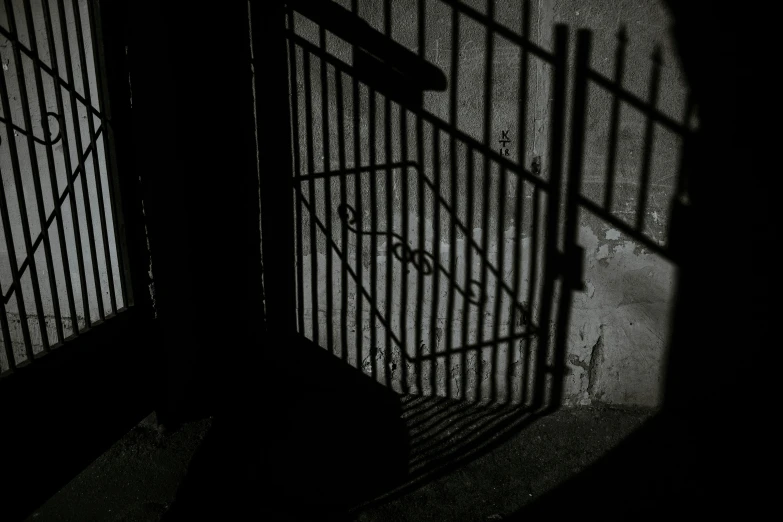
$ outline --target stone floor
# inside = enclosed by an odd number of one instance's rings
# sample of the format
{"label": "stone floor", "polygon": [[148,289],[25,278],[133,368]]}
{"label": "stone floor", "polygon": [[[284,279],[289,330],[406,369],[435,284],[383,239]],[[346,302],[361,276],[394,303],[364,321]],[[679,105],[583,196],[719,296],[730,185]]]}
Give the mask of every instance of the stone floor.
{"label": "stone floor", "polygon": [[[413,397],[402,400],[401,411],[408,433],[407,475],[378,494],[329,515],[335,519],[361,521],[471,521],[512,519],[585,470],[653,418],[652,412],[597,408],[565,409],[537,419],[519,410],[470,405],[454,401]],[[194,455],[204,452],[205,440],[216,425],[211,418],[186,424],[171,434],[161,435],[148,420],[136,427],[32,515],[28,521],[75,521],[151,522],[160,520],[189,519],[192,515],[171,516],[175,502],[195,502],[215,491],[229,491],[220,495],[218,511],[233,512],[249,500],[231,484],[242,473],[237,462],[205,465],[202,457],[201,474],[210,478],[184,501],[180,485],[187,474],[197,474]],[[259,496],[250,503],[263,504],[251,512],[268,520],[321,520],[316,507],[303,508],[309,497],[321,498],[299,489],[294,495],[275,498]],[[362,457],[371,463],[386,451],[379,446]],[[302,457],[291,455],[292,468],[311,461],[306,454]],[[349,487],[334,468],[334,488]],[[293,469],[293,475],[307,475],[309,469]],[[198,509],[183,511],[197,513]]]}

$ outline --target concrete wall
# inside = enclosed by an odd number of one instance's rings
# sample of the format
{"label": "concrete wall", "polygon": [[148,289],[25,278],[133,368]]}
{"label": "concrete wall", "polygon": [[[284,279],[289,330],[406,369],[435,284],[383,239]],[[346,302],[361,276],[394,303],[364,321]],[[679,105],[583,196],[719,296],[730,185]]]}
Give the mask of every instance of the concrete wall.
{"label": "concrete wall", "polygon": [[[660,43],[662,62],[658,110],[678,122],[683,120],[685,88],[668,32],[669,21],[662,5],[648,2],[530,2],[530,29],[523,33],[520,2],[495,1],[491,23],[485,1],[426,1],[422,58],[445,74],[449,88],[424,92],[421,128],[413,114],[373,90],[384,87],[361,84],[354,104],[355,52],[349,42],[326,32],[326,53],[336,61],[326,68],[326,99],[321,79],[319,25],[304,15],[294,16],[296,39],[292,89],[295,118],[296,172],[332,173],[294,181],[301,190],[298,241],[299,293],[297,307],[303,334],[398,391],[531,403],[537,383],[550,378],[541,369],[553,361],[557,337],[565,335],[564,403],[573,404],[604,403],[651,406],[658,405],[675,267],[652,247],[666,244],[668,215],[676,184],[681,136],[656,124],[652,140],[646,140],[645,114],[625,104],[621,107],[611,212],[593,212],[579,205],[577,243],[583,250],[582,288],[562,303],[562,279],[547,285],[546,268],[556,262],[546,249],[547,227],[555,219],[558,249],[563,249],[565,208],[556,213],[546,211],[549,197],[566,189],[551,180],[552,59],[529,54],[525,77],[520,81],[522,36],[549,53],[553,50],[554,24],[565,24],[570,34],[566,137],[570,128],[574,53],[578,28],[593,31],[592,69],[608,78],[613,78],[619,28],[625,25],[628,37],[623,89],[645,101],[648,96],[653,47]],[[581,196],[590,201],[601,203],[606,189],[612,97],[606,90],[589,87]],[[390,28],[391,40],[419,54],[419,3],[413,0],[391,2],[391,21],[386,25],[382,0],[358,1],[358,16],[380,33]],[[623,233],[612,219],[633,226],[638,204],[645,141],[652,146],[643,228],[633,234]],[[489,71],[486,25],[494,23],[509,33],[494,36]],[[558,324],[556,311],[564,305],[571,308],[569,325]],[[453,9],[459,10],[459,33],[454,46]],[[504,130],[511,140],[501,151]]]}
{"label": "concrete wall", "polygon": [[[84,164],[87,175],[80,174],[74,181],[75,195],[68,193],[61,207],[68,266],[64,266],[56,219],[47,227],[42,227],[37,200],[19,82],[19,74],[24,74],[33,135],[37,138],[32,153],[37,160],[45,220],[54,214],[55,201],[67,191],[67,174],[78,170],[78,159],[90,145],[88,114],[82,101],[76,100],[77,114],[72,114],[69,91],[60,84],[64,107],[62,118],[48,117],[53,142],[47,146],[41,120],[43,112],[58,113],[53,76],[42,68],[43,105],[39,100],[35,80],[35,62],[23,52],[20,64],[15,60],[12,42],[0,35],[0,55],[11,114],[2,113],[5,123],[0,126],[0,168],[10,223],[10,231],[0,225],[0,287],[5,295],[13,281],[6,236],[10,234],[14,244],[17,264],[21,265],[27,257],[9,141],[15,141],[19,157],[19,171],[32,241],[36,240],[44,229],[49,235],[56,284],[54,294],[50,289],[44,243],[40,243],[34,254],[49,343],[57,343],[54,315],[54,300],[59,302],[66,335],[70,335],[73,320],[85,327],[87,312],[93,321],[99,319],[97,299],[102,298],[105,314],[112,311],[109,295],[109,273],[104,255],[105,249],[109,251],[118,309],[124,305],[120,293],[117,253],[109,196],[106,154],[102,135],[97,141],[97,150],[86,156]],[[86,64],[79,59],[72,2],[64,1],[65,19],[61,21],[56,0],[50,6],[59,76],[67,82],[66,66],[61,27],[65,27],[69,39],[75,89],[83,98],[89,89],[93,107],[101,108],[96,82],[86,2],[78,1],[84,38]],[[49,70],[52,65],[41,1],[30,1],[37,49],[33,49],[22,0],[13,0],[13,7],[19,43],[35,52]],[[34,301],[30,268],[21,277],[21,287],[34,353],[42,349],[39,320]],[[13,348],[18,363],[26,358],[20,326],[21,322],[16,296],[12,295],[6,305]],[[96,289],[88,240],[88,227],[92,227],[95,238],[100,289]],[[86,296],[81,291],[76,251],[82,249],[86,279]],[[66,277],[72,281],[77,317],[71,317],[66,296]],[[104,245],[99,216],[99,198],[103,199],[106,212],[108,245]],[[52,153],[57,193],[53,195],[47,153]],[[9,30],[8,14],[4,5],[0,7],[0,26]],[[93,161],[97,161],[102,193],[97,190]],[[60,126],[65,121],[68,139],[53,140],[61,131]],[[7,369],[4,351],[0,345],[0,369]],[[90,203],[92,224],[86,218],[85,199]],[[63,147],[69,147],[71,164],[67,165]],[[82,67],[86,67],[88,78],[86,89],[82,78]],[[75,231],[77,226],[81,233],[81,247],[77,246]],[[72,214],[71,197],[76,203],[77,215]],[[82,142],[76,142],[77,120]],[[95,129],[101,126],[100,118],[94,116]],[[88,197],[84,198],[83,185],[86,181]],[[18,129],[9,128],[9,119]]]}

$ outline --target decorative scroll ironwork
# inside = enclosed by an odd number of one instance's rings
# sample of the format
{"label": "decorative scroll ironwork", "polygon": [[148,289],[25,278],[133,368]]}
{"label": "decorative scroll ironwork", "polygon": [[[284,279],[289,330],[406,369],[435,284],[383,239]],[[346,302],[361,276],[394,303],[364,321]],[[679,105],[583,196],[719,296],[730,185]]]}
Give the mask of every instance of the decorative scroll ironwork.
{"label": "decorative scroll ironwork", "polygon": [[[57,123],[57,134],[52,138],[52,132],[50,127],[48,134],[49,134],[48,139],[43,139],[36,137],[34,133],[32,135],[32,139],[41,145],[50,146],[55,144],[61,140],[62,136],[61,128],[62,124],[60,115],[54,112],[47,112],[46,115],[54,118]],[[0,121],[10,127],[14,131],[27,136],[28,131],[14,124],[4,117],[0,116]],[[2,135],[0,135],[0,145],[2,145]]]}
{"label": "decorative scroll ironwork", "polygon": [[[337,209],[339,218],[345,223],[347,229],[357,234],[368,235],[387,235],[397,240],[389,249],[393,256],[405,264],[411,264],[418,271],[425,275],[431,275],[437,262],[432,254],[422,249],[413,249],[406,245],[402,236],[392,231],[381,231],[361,230],[357,218],[357,214],[354,208],[347,204],[340,204]],[[480,305],[485,301],[484,292],[478,280],[471,280],[466,288],[462,288],[455,283],[455,287],[471,304]],[[439,271],[451,279],[450,273],[443,267],[439,266]]]}

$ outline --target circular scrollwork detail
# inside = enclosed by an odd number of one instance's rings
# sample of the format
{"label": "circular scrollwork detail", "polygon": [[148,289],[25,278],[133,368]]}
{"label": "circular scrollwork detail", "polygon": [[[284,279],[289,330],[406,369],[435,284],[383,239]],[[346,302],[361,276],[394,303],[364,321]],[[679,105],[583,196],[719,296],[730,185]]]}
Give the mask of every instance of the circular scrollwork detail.
{"label": "circular scrollwork detail", "polygon": [[417,269],[424,275],[430,275],[433,271],[434,259],[428,252],[421,250],[417,250],[412,252],[411,261]]}
{"label": "circular scrollwork detail", "polygon": [[401,243],[397,243],[392,246],[392,253],[396,258],[404,263],[407,263],[411,261],[411,250],[405,244]]}
{"label": "circular scrollwork detail", "polygon": [[61,125],[60,116],[56,113],[52,112],[48,112],[45,114],[49,117],[53,117],[57,123],[57,134],[52,139],[52,130],[49,126],[49,136],[47,136],[48,140],[47,144],[54,144],[58,142],[62,138],[61,131]]}
{"label": "circular scrollwork detail", "polygon": [[[20,133],[43,145],[53,145],[62,139],[60,115],[54,112],[47,112],[46,117],[53,117],[57,123],[57,134],[52,138],[51,126],[48,131],[48,135],[43,139],[36,137],[34,133],[20,128],[0,118],[0,120],[7,124],[10,133],[12,131],[17,137]],[[0,146],[3,143],[2,136],[0,136]],[[44,127],[42,117],[41,122],[41,127]]]}
{"label": "circular scrollwork detail", "polygon": [[357,223],[356,216],[356,211],[350,205],[344,204],[340,204],[337,209],[338,215],[342,221],[343,221],[348,225],[354,225]]}
{"label": "circular scrollwork detail", "polygon": [[399,260],[404,263],[410,263],[419,271],[424,275],[430,275],[433,271],[434,263],[434,259],[428,252],[419,249],[413,250],[403,243],[399,242],[392,246],[392,254]]}
{"label": "circular scrollwork detail", "polygon": [[478,281],[474,280],[471,280],[468,286],[465,296],[468,301],[473,304],[479,305],[483,302],[484,298],[484,294],[483,289]]}

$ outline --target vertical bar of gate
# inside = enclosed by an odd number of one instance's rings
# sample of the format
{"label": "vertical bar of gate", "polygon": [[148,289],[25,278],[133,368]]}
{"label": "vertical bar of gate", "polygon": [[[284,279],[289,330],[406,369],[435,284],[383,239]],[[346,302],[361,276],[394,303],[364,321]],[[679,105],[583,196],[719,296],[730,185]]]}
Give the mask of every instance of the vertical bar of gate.
{"label": "vertical bar of gate", "polygon": [[[338,148],[340,205],[345,209],[347,193],[346,168],[344,103],[343,78],[343,73],[335,67],[335,90]],[[348,297],[348,263],[349,257],[347,220],[340,220],[341,226],[341,244],[343,255],[340,259],[341,310],[340,317],[340,358],[346,362],[348,354],[347,333]],[[355,165],[355,176],[359,175],[358,166]],[[358,291],[355,295],[360,298]],[[326,180],[332,179],[329,175]]]}
{"label": "vertical bar of gate", "polygon": [[401,188],[400,209],[402,240],[401,254],[403,258],[401,262],[400,304],[399,308],[400,338],[400,382],[403,393],[408,394],[409,390],[407,378],[407,365],[408,347],[407,343],[408,293],[408,263],[413,264],[413,253],[409,246],[408,227],[409,198],[408,189],[408,169],[405,165],[408,159],[407,110],[404,105],[400,104],[399,109],[400,119],[399,123],[400,139],[400,182]]}
{"label": "vertical bar of gate", "polygon": [[393,274],[391,257],[392,253],[393,214],[392,205],[393,200],[392,196],[393,186],[392,171],[390,167],[391,159],[391,110],[389,98],[384,97],[384,145],[385,181],[385,203],[387,232],[386,233],[386,249],[385,308],[387,319],[383,365],[385,383],[387,387],[391,387],[390,365],[391,359],[392,314],[393,310],[392,305],[393,300],[392,287]]}
{"label": "vertical bar of gate", "polygon": [[[376,126],[376,94],[373,88],[368,88],[368,122],[369,162],[370,184],[369,188],[370,224],[370,230],[377,231],[378,210],[376,169],[377,159]],[[378,301],[378,267],[377,234],[370,234],[370,284],[371,288],[370,319],[370,374],[373,379],[377,379],[376,369],[377,365],[376,359],[378,344],[376,327],[377,321],[376,313],[372,313],[372,309],[379,310]]]}
{"label": "vertical bar of gate", "polygon": [[[484,112],[483,116],[484,144],[489,146],[491,139],[492,113],[492,91],[494,31],[492,27],[494,20],[494,0],[489,0],[487,6],[486,42],[484,80]],[[480,284],[482,295],[486,296],[488,263],[490,263],[489,254],[489,235],[490,191],[492,175],[492,166],[488,153],[484,153],[483,156],[481,226],[482,233],[481,250],[479,257],[481,265]],[[476,394],[478,401],[483,398],[482,378],[484,374],[484,361],[483,354],[484,348],[480,347],[476,352],[477,356],[476,375]],[[485,307],[488,302],[484,298],[478,305],[478,323],[475,343],[481,346],[484,339]],[[492,355],[490,359],[491,371],[497,369],[497,356],[498,346],[494,344],[489,344]],[[499,220],[498,227],[502,228],[502,215],[498,215]],[[494,400],[494,389],[490,394],[490,398]],[[500,270],[501,277],[504,272]]]}
{"label": "vertical bar of gate", "polygon": [[[531,238],[530,242],[531,248],[527,300],[528,309],[521,308],[522,322],[530,329],[536,321],[533,321],[534,313],[533,305],[536,295],[536,289],[539,281],[538,268],[538,247],[540,236],[539,228],[540,224],[540,204],[541,192],[537,186],[533,186],[531,198],[532,203],[531,212]],[[521,384],[520,404],[525,405],[527,402],[530,382],[533,377],[529,372],[533,367],[533,358],[534,354],[533,345],[534,335],[527,335],[523,344],[523,351],[521,355],[524,359],[523,377]],[[523,192],[521,197],[525,197]],[[523,277],[520,272],[519,277]]]}
{"label": "vertical bar of gate", "polygon": [[[300,335],[304,335],[304,313],[303,248],[303,221],[301,167],[299,127],[299,97],[297,75],[298,71],[297,54],[297,48],[293,37],[296,33],[295,24],[295,17],[293,9],[289,8],[287,13],[288,17],[289,38],[288,47],[290,69],[289,69],[291,92],[292,127],[294,131],[292,136],[293,146],[294,176],[293,180],[296,195],[295,220],[297,255],[296,259],[297,299],[298,310],[297,317],[297,328]],[[309,92],[305,88],[305,94]]]}
{"label": "vertical bar of gate", "polygon": [[[463,399],[468,399],[467,387],[469,382],[468,369],[469,354],[466,348],[469,343],[469,330],[470,316],[472,301],[468,298],[472,285],[472,271],[473,233],[474,227],[473,218],[474,185],[475,165],[474,148],[468,144],[466,163],[466,189],[464,199],[464,203],[466,211],[465,228],[465,261],[461,322],[461,346],[460,355],[461,377],[461,390]],[[476,348],[476,352],[470,352],[480,354],[480,348]],[[482,297],[484,289],[480,288]],[[478,398],[478,391],[475,397]]]}
{"label": "vertical bar of gate", "polygon": [[[66,247],[60,209],[57,199],[58,194],[56,178],[56,170],[52,146],[51,135],[40,67],[36,66],[34,70],[34,77],[36,88],[36,92],[39,104],[46,151],[46,158],[55,214],[57,223],[57,231],[63,263],[63,275],[66,281],[66,289],[69,305],[73,300],[72,289],[70,284],[69,271],[68,267],[64,260],[67,259]],[[41,224],[41,232],[44,244],[47,268],[49,276],[56,330],[58,342],[62,342],[64,337],[59,298],[56,284],[47,223],[44,206],[39,202],[38,208],[39,220]],[[37,39],[29,0],[24,0],[23,4],[30,46],[34,51],[38,50]],[[35,180],[37,200],[40,193],[40,183],[36,176]],[[57,55],[50,52],[50,61],[54,64]],[[62,115],[58,115],[58,124],[62,127]],[[54,89],[59,88],[54,80],[53,85]]]}
{"label": "vertical bar of gate", "polygon": [[581,263],[582,249],[577,245],[578,235],[579,201],[580,196],[587,110],[588,72],[591,47],[591,33],[587,30],[579,30],[577,38],[577,42],[572,116],[571,123],[569,166],[568,180],[566,190],[566,207],[564,229],[564,256],[562,266],[562,289],[559,296],[557,325],[553,359],[551,369],[553,375],[552,384],[552,394],[549,409],[554,409],[558,407],[562,398],[565,361],[566,342],[571,310],[571,295],[573,290],[581,287]]}
{"label": "vertical bar of gate", "polygon": [[[97,20],[96,12],[99,8],[98,0],[90,0],[87,4],[90,32],[92,40],[93,61],[96,73],[96,83],[97,91],[101,104],[101,122],[107,170],[107,184],[114,237],[117,247],[116,252],[119,273],[120,293],[123,303],[127,308],[133,297],[128,295],[127,281],[130,277],[130,271],[126,240],[122,231],[125,229],[122,202],[119,196],[118,173],[113,142],[113,129],[111,123],[111,111],[107,86],[104,80],[105,68],[101,27]],[[116,303],[112,300],[112,305],[116,314]],[[112,286],[114,280],[109,276]],[[106,245],[107,252],[109,247]]]}
{"label": "vertical bar of gate", "polygon": [[[316,169],[313,160],[313,118],[312,95],[313,90],[311,74],[310,53],[307,49],[302,49],[302,80],[304,84],[305,120],[305,150],[307,154],[307,174],[308,178],[307,189],[310,201],[314,201],[313,195],[315,191],[315,182],[312,175]],[[318,258],[315,254],[316,243],[315,238],[315,216],[311,215],[309,220],[310,260],[310,330],[313,342],[318,343],[318,287],[317,282]],[[312,215],[312,210],[308,210]]]}
{"label": "vertical bar of gate", "polygon": [[[414,116],[415,122],[416,162],[418,166],[416,171],[417,177],[417,206],[419,215],[418,224],[418,242],[419,264],[417,271],[416,292],[416,315],[414,324],[415,336],[414,346],[416,357],[415,371],[418,391],[419,395],[424,393],[421,356],[423,310],[424,306],[424,268],[426,261],[423,255],[425,248],[425,202],[424,193],[425,189],[424,178],[425,174],[424,167],[423,121],[418,111]],[[419,0],[417,4],[417,21],[418,25],[417,36],[418,56],[423,62],[426,42],[425,35],[425,0]],[[430,365],[435,365],[435,360],[431,358]],[[431,317],[429,328],[433,330]],[[434,292],[430,299],[434,300]]]}
{"label": "vertical bar of gate", "polygon": [[[458,182],[457,167],[458,169],[456,131],[458,124],[458,102],[457,91],[459,82],[458,77],[459,21],[459,12],[452,5],[452,12],[451,29],[452,33],[451,48],[449,118],[452,131],[449,138],[450,158],[450,198],[452,210],[449,229],[449,276],[452,280],[448,286],[447,304],[445,328],[446,346],[446,396],[452,399],[452,379],[453,363],[452,356],[454,340],[453,322],[455,311],[456,259],[456,233]],[[460,391],[463,386],[460,382]]]}
{"label": "vertical bar of gate", "polygon": [[[64,104],[61,87],[59,83],[59,63],[54,36],[53,25],[49,2],[42,2],[49,54],[52,58],[51,63],[53,78],[53,88],[55,96],[56,108],[59,115],[59,122],[66,177],[67,191],[71,204],[71,216],[74,230],[80,286],[84,301],[87,299],[86,283],[81,246],[81,236],[75,202],[75,191],[73,186],[72,165],[70,153],[70,143],[65,116]],[[58,232],[63,260],[69,311],[71,315],[71,329],[74,335],[79,335],[79,327],[74,295],[68,251],[64,230],[64,224],[60,201],[54,203],[58,219]],[[52,186],[53,194],[59,193],[56,183],[56,179],[52,179]],[[88,327],[90,323],[89,314],[85,314]]]}
{"label": "vertical bar of gate", "polygon": [[[385,385],[391,388],[390,364],[391,360],[392,312],[392,279],[393,275],[391,258],[392,252],[391,248],[393,228],[393,200],[392,196],[393,186],[392,171],[389,165],[392,161],[391,156],[391,107],[389,98],[384,95],[384,158],[386,178],[386,194],[386,223],[387,227],[386,242],[386,284],[385,307],[387,318],[387,323],[385,339],[384,364]],[[384,33],[387,38],[391,38],[391,7],[390,0],[384,0]]]}
{"label": "vertical bar of gate", "polygon": [[[611,205],[612,205],[618,143],[619,121],[619,117],[621,104],[620,97],[615,93],[612,101],[610,131],[609,136],[609,150],[607,160],[607,178],[604,199],[604,208],[607,212],[611,212]],[[621,26],[617,36],[618,40],[618,45],[616,53],[614,79],[614,87],[619,91],[622,86],[622,79],[625,62],[625,51],[627,43],[627,39],[625,26]]]}
{"label": "vertical bar of gate", "polygon": [[[360,142],[359,130],[360,126],[360,92],[359,81],[352,76],[352,113],[353,117],[352,128],[355,176],[354,181],[354,193],[356,216],[362,217],[363,213],[361,181],[362,180]],[[355,235],[356,245],[356,290],[355,294],[356,340],[356,368],[362,369],[363,353],[363,298],[361,289],[363,288],[363,249],[362,234],[358,233]],[[358,0],[352,0],[351,10],[354,15],[358,16]],[[352,55],[356,56],[358,48],[354,43],[352,49]],[[370,176],[374,176],[375,172],[369,171]]]}
{"label": "vertical bar of gate", "polygon": [[[4,183],[0,183],[0,216],[5,233],[6,247],[13,280],[12,286],[16,289],[12,292],[16,295],[17,306],[27,358],[31,361],[33,360],[32,346],[25,308],[13,239],[11,229]],[[0,74],[0,90],[2,90],[2,98],[7,99],[4,77]],[[9,142],[13,141],[13,134],[9,131]],[[10,333],[6,338],[7,344],[11,343]],[[0,297],[5,302],[5,297]]]}
{"label": "vertical bar of gate", "polygon": [[[440,310],[439,304],[440,298],[440,274],[441,246],[440,242],[441,224],[440,216],[441,210],[440,193],[441,181],[440,138],[441,130],[437,127],[433,127],[433,143],[432,147],[433,155],[433,195],[432,199],[433,213],[433,257],[431,318],[430,323],[430,345],[429,349],[430,359],[429,375],[430,389],[433,396],[437,395],[437,373],[438,367],[437,346],[440,339],[437,335]],[[419,176],[424,176],[422,171]]]}
{"label": "vertical bar of gate", "polygon": [[319,340],[318,301],[318,270],[316,228],[316,219],[315,210],[316,206],[314,172],[313,126],[312,105],[313,88],[312,84],[310,52],[305,49],[303,53],[303,68],[305,91],[305,117],[307,152],[307,169],[309,180],[308,185],[309,199],[312,204],[310,209],[309,232],[311,267],[311,301],[312,341],[317,344]]}
{"label": "vertical bar of gate", "polygon": [[[6,245],[6,249],[12,273],[12,282],[10,286],[16,295],[25,348],[28,358],[32,359],[29,331],[24,310],[24,303],[21,293],[21,287],[18,283],[19,279],[17,261],[7,208],[7,201],[5,191],[5,185],[2,181],[2,173],[0,170],[0,212]],[[6,300],[4,295],[0,295],[0,327],[3,335],[4,347],[10,370],[16,370],[16,365],[6,308]],[[4,114],[7,114],[8,120],[6,128],[7,142],[13,140],[12,123],[10,113],[6,113],[4,108]],[[7,98],[4,75],[0,75],[0,89],[2,89],[2,97]]]}
{"label": "vertical bar of gate", "polygon": [[[25,307],[15,251],[11,229],[4,183],[0,183],[0,216],[5,234],[6,247],[13,280],[14,293],[16,297],[17,305],[27,358],[31,361],[33,360],[32,346],[29,329],[26,317]],[[7,101],[7,93],[5,85],[4,75],[0,74],[0,90],[2,93],[2,98]],[[9,142],[13,141],[13,132],[8,132]],[[10,335],[6,339],[9,344],[11,340]],[[5,297],[0,297],[4,301]]]}
{"label": "vertical bar of gate", "polygon": [[[503,288],[505,273],[505,253],[504,228],[506,209],[505,205],[507,176],[505,166],[499,166],[498,191],[497,232],[496,238],[497,244],[497,271],[495,293],[494,299],[495,303],[493,314],[492,332],[491,337],[494,343],[493,358],[491,365],[492,378],[489,399],[494,402],[498,400],[500,380],[498,372],[500,365],[501,346],[505,346],[510,353],[511,343],[502,344],[498,342],[500,331],[500,327],[502,308]],[[511,370],[511,365],[506,365],[505,370],[507,376]],[[513,316],[509,319],[513,322]]]}
{"label": "vertical bar of gate", "polygon": [[[73,122],[77,155],[80,170],[82,174],[82,188],[88,235],[89,251],[93,268],[93,276],[95,283],[100,320],[104,318],[103,305],[100,293],[100,284],[95,247],[94,231],[92,225],[92,216],[86,182],[86,168],[83,157],[79,152],[82,146],[82,141],[78,110],[75,94],[75,83],[69,38],[67,30],[65,9],[63,0],[57,0],[59,24],[61,34],[67,81],[70,86],[68,90],[72,118]],[[82,249],[80,229],[76,201],[76,195],[72,180],[69,175],[69,188],[71,196],[72,216],[76,238],[77,253],[80,260],[80,275],[82,275],[82,290],[85,319],[88,329],[92,323],[89,306],[89,295],[86,285],[84,270]],[[91,117],[90,111],[91,107],[87,107],[87,115]],[[85,91],[90,87],[85,86]]]}
{"label": "vertical bar of gate", "polygon": [[[2,332],[4,349],[8,364],[8,368],[11,372],[16,370],[16,364],[13,352],[12,340],[9,327],[7,314],[4,297],[0,294],[0,332]],[[0,366],[0,374],[4,371]],[[2,288],[2,283],[0,280],[0,288]],[[0,201],[1,203],[4,199]]]}
{"label": "vertical bar of gate", "polygon": [[540,334],[537,346],[535,380],[533,386],[532,407],[535,411],[543,405],[547,382],[545,375],[548,371],[549,325],[556,279],[558,275],[557,267],[559,263],[558,238],[558,225],[564,144],[564,124],[565,117],[568,41],[568,26],[558,24],[555,29],[555,45],[552,69],[553,96],[552,101],[552,115],[550,133],[550,158],[549,193],[547,197],[547,222],[544,241],[544,250],[543,283],[541,309],[539,322],[544,330]]}
{"label": "vertical bar of gate", "polygon": [[[323,179],[324,194],[325,252],[325,287],[326,294],[325,299],[326,303],[326,349],[331,352],[333,347],[333,290],[332,286],[333,276],[333,249],[329,247],[329,242],[332,238],[332,230],[331,207],[332,203],[331,190],[331,180],[329,173],[331,169],[329,123],[328,63],[326,59],[327,52],[325,27],[319,25],[319,44],[322,54],[320,62],[321,98],[322,111],[321,115],[323,156],[323,171],[325,175]],[[313,209],[317,213],[317,199],[313,193],[310,200],[314,203]]]}
{"label": "vertical bar of gate", "polygon": [[[106,265],[111,308],[116,314],[116,298],[114,286],[113,271],[110,255],[102,186],[99,164],[99,157],[94,122],[94,117],[91,111],[92,107],[92,97],[86,58],[84,34],[82,26],[80,9],[77,1],[72,1],[72,6],[76,36],[78,56],[86,102],[86,110],[90,143],[94,146],[92,164],[98,203],[98,208],[101,237],[103,243],[104,261]],[[100,318],[104,320],[104,314],[102,288],[100,284],[100,276],[96,280],[96,297],[98,301]],[[93,259],[95,274],[99,274],[97,266],[97,247],[92,239],[96,253]],[[83,171],[83,187],[87,186],[87,172]],[[92,231],[93,225],[91,220],[89,225]],[[96,69],[95,72],[97,76],[101,73]]]}
{"label": "vertical bar of gate", "polygon": [[[517,315],[523,311],[518,309],[520,298],[521,281],[523,276],[521,268],[522,258],[520,248],[524,215],[525,189],[524,179],[522,174],[525,170],[526,148],[526,126],[528,95],[528,57],[527,44],[529,40],[530,2],[526,0],[522,2],[521,25],[521,30],[524,41],[520,48],[519,99],[518,126],[518,167],[514,225],[513,256],[513,279],[512,304],[508,328],[509,336],[516,331]],[[517,341],[511,341],[508,346],[506,384],[507,395],[510,403],[513,397],[511,375],[514,346]],[[534,287],[535,261],[535,252],[536,244],[534,239],[531,243],[531,260],[528,303],[532,303],[532,291]],[[521,364],[522,371],[521,394],[520,404],[524,404],[527,385],[525,379],[527,364]],[[535,221],[535,200],[538,195],[537,189],[533,186],[534,209],[532,215]],[[520,359],[529,349],[529,339],[524,343],[526,351],[520,354]],[[536,230],[535,224],[532,229],[534,234]]]}
{"label": "vertical bar of gate", "polygon": [[[643,153],[641,177],[639,188],[639,194],[636,219],[636,227],[639,232],[643,232],[644,222],[644,215],[647,204],[648,187],[652,160],[652,153],[655,123],[651,113],[646,114],[646,122],[644,140],[645,147]],[[662,63],[661,52],[660,46],[656,46],[652,56],[652,67],[650,91],[648,101],[650,107],[653,112],[656,108],[660,82],[660,71]]]}
{"label": "vertical bar of gate", "polygon": [[[24,124],[26,133],[29,157],[41,229],[44,239],[48,243],[45,216],[43,210],[43,200],[40,184],[40,176],[34,139],[25,75],[20,51],[13,7],[10,0],[5,0],[6,15],[10,31],[14,37],[11,42]],[[33,290],[34,302],[44,351],[49,352],[48,336],[45,323],[46,319],[41,298],[37,267],[35,261],[35,251],[32,243],[18,153],[13,133],[9,132],[8,146],[10,152],[20,214],[25,248]],[[1,82],[3,112],[8,119],[8,130],[12,125],[12,116],[5,78]],[[19,278],[15,276],[16,290],[21,295],[21,278],[22,274],[18,274]],[[48,274],[52,285],[53,270]],[[30,347],[29,358],[32,363],[32,347]],[[20,319],[26,322],[26,316]],[[10,228],[6,232],[12,234]],[[47,261],[51,261],[50,254]],[[56,284],[54,293],[56,297]]]}
{"label": "vertical bar of gate", "polygon": [[[26,84],[22,73],[20,60],[19,64],[20,68],[18,77],[24,88],[20,94],[25,125],[28,130],[27,139],[30,157],[38,215],[44,247],[44,252],[55,319],[55,326],[59,342],[63,341],[63,331],[56,283],[47,223],[44,206],[37,153],[33,140],[32,122]],[[44,133],[44,140],[47,153],[47,157],[51,157],[51,142],[45,101],[43,93],[40,69],[36,64],[33,68],[36,91],[41,112],[41,122]],[[31,49],[37,52],[38,49],[29,1],[25,0],[23,6]],[[49,351],[48,334],[44,335],[46,324],[46,316],[39,316],[39,326],[42,330],[44,351]],[[50,179],[53,175],[53,160],[48,163]],[[9,14],[9,24],[13,24],[13,14]]]}

